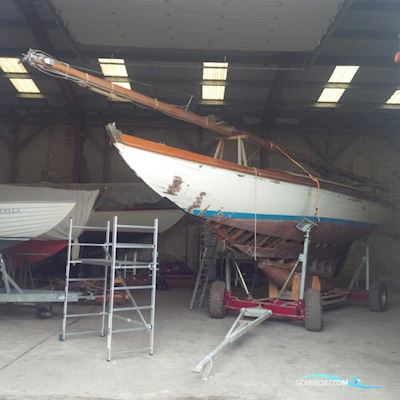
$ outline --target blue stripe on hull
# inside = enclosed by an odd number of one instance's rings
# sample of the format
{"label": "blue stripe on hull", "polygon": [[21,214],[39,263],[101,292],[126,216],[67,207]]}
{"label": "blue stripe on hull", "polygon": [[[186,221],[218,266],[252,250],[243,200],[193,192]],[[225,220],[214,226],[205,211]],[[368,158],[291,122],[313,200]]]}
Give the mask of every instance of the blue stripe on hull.
{"label": "blue stripe on hull", "polygon": [[[257,214],[257,219],[260,220],[283,221],[281,220],[290,221],[295,221],[297,222],[305,218],[315,222],[321,222],[337,224],[359,224],[365,225],[376,226],[378,225],[356,221],[333,218],[320,217],[319,219],[314,216],[281,215],[267,214]],[[222,217],[238,219],[254,219],[254,213],[242,213],[227,211],[219,211],[207,210],[203,212],[199,209],[194,209],[191,213],[197,216],[212,217],[218,216]]]}

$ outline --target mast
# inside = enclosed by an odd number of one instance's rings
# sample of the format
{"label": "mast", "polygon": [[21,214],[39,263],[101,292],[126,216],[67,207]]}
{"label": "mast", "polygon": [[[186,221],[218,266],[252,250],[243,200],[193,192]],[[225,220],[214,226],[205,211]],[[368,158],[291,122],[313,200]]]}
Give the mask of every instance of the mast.
{"label": "mast", "polygon": [[72,67],[68,64],[57,60],[51,56],[39,50],[30,49],[22,60],[34,68],[49,75],[69,80],[107,97],[112,97],[127,101],[144,106],[176,119],[198,126],[224,137],[240,136],[244,140],[261,148],[267,151],[273,152],[289,159],[310,176],[312,176],[299,162],[305,163],[321,172],[333,172],[338,175],[369,186],[381,187],[382,185],[364,177],[358,176],[350,172],[340,168],[324,164],[324,163],[314,159],[308,155],[290,151],[270,141],[254,135],[249,132],[239,130],[223,122],[219,122],[205,116],[202,116],[179,107],[145,95],[139,92],[125,88]]}

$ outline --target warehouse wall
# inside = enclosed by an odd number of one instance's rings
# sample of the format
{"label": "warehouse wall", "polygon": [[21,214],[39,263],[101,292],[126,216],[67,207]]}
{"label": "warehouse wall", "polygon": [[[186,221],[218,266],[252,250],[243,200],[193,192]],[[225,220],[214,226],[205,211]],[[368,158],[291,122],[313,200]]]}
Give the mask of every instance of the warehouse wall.
{"label": "warehouse wall", "polygon": [[[385,274],[400,282],[400,269],[395,268],[400,261],[396,235],[400,237],[400,220],[398,212],[400,208],[400,176],[399,147],[395,146],[382,135],[361,132],[359,133],[330,130],[329,132],[321,132],[308,134],[276,131],[270,139],[296,151],[310,154],[317,158],[332,157],[332,164],[390,185],[393,190],[391,196],[396,207],[396,215],[380,234],[379,246],[375,246],[374,257],[380,269],[385,270]],[[42,181],[57,182],[72,182],[76,179],[73,173],[76,138],[76,128],[67,124],[42,125],[34,124],[19,124],[16,141],[14,124],[1,123],[0,128],[0,182],[5,183],[13,180],[18,183],[33,183]],[[138,180],[114,149],[110,146],[103,124],[88,124],[84,129],[85,138],[82,152],[81,181],[94,183],[109,182],[134,182]],[[199,133],[199,129],[184,125],[165,128],[139,125],[134,123],[126,123],[117,126],[122,130],[150,140],[161,142],[193,151],[201,149],[211,155],[216,147],[211,145],[216,142],[211,135]],[[189,260],[191,267],[198,252],[194,238],[184,239],[188,241],[182,244],[182,238],[186,238],[187,226],[183,223],[170,232],[170,243],[166,242],[163,251],[167,258],[173,261],[178,261],[173,257]],[[293,163],[276,156],[269,156],[269,164],[276,168],[287,168],[299,172]],[[233,161],[236,157],[236,145],[226,149],[227,156]],[[392,255],[394,267],[388,266],[388,254]],[[11,149],[15,146],[20,148],[13,157]],[[257,154],[254,158],[255,166],[260,162]],[[247,147],[248,155],[252,154],[254,149]],[[383,240],[381,235],[388,235],[391,239]]]}
{"label": "warehouse wall", "polygon": [[[378,134],[367,134],[363,133],[357,134],[348,146],[342,147],[343,143],[348,144],[351,133],[336,132],[332,134],[331,141],[327,140],[327,134],[323,135],[319,134],[309,135],[308,139],[312,141],[312,146],[318,145],[318,149],[324,151],[328,144],[328,152],[333,153],[337,150],[343,149],[334,161],[334,165],[373,179],[388,186],[391,190],[385,197],[392,202],[394,209],[393,216],[386,225],[371,235],[370,242],[371,268],[375,279],[385,279],[395,288],[400,288],[400,245],[400,149],[396,144],[395,139]],[[297,151],[310,154],[318,158],[314,149],[306,143],[301,134],[280,134],[278,138],[276,135],[273,139]],[[349,255],[347,269],[348,276],[359,264],[361,255],[359,246],[355,245]],[[273,164],[282,167],[291,168],[294,172],[296,170],[291,163],[273,156]]]}

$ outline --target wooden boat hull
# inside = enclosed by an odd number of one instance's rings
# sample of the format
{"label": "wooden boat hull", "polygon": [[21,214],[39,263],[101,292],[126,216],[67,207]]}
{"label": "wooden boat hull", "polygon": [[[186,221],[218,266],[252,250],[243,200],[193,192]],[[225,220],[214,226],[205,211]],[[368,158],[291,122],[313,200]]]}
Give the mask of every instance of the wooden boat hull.
{"label": "wooden boat hull", "polygon": [[[361,192],[338,184],[324,183],[317,188],[315,182],[305,177],[268,170],[259,170],[196,154],[119,133],[115,130],[111,135],[119,152],[131,169],[161,196],[165,196],[185,211],[208,221],[212,229],[232,246],[259,261],[279,259],[289,263],[297,258],[302,249],[303,234],[296,229],[296,224],[305,217],[319,224],[311,233],[312,241],[310,252],[311,259],[329,263],[342,257],[352,240],[371,232],[384,222],[390,214],[391,208],[383,202],[369,197]],[[263,269],[273,279],[269,269]]]}

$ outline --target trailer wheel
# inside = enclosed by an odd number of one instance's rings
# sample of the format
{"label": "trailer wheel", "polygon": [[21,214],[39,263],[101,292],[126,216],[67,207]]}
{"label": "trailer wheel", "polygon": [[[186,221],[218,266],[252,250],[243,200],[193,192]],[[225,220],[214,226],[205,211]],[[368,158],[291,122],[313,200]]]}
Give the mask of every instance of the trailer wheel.
{"label": "trailer wheel", "polygon": [[225,317],[226,311],[224,304],[225,281],[217,280],[212,283],[210,291],[209,300],[209,316],[212,318],[216,318],[220,319]]}
{"label": "trailer wheel", "polygon": [[369,307],[371,311],[382,312],[386,311],[388,307],[388,291],[386,286],[384,282],[380,281],[373,282],[369,291],[368,302],[369,300]]}
{"label": "trailer wheel", "polygon": [[52,317],[53,315],[53,311],[52,306],[46,306],[48,307],[43,306],[36,308],[36,317],[39,319],[48,319]]}
{"label": "trailer wheel", "polygon": [[322,330],[323,326],[323,320],[322,299],[320,290],[315,288],[311,288],[306,290],[305,295],[305,327],[308,331],[312,331],[317,332]]}

